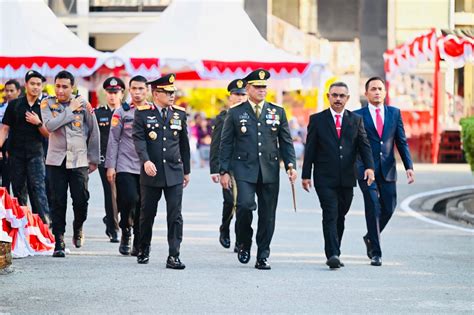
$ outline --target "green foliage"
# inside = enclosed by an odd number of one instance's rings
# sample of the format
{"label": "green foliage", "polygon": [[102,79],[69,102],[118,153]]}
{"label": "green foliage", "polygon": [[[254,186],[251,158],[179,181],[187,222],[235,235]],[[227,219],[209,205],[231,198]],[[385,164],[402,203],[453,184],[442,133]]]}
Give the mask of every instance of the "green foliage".
{"label": "green foliage", "polygon": [[466,159],[470,165],[472,173],[474,170],[474,116],[461,119],[460,123],[462,127],[462,133],[463,149],[465,153]]}

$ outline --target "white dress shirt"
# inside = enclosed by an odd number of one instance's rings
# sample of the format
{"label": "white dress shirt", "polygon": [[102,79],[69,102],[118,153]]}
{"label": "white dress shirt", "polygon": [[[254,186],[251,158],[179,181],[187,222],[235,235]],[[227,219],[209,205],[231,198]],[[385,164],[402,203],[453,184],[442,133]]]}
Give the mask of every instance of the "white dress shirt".
{"label": "white dress shirt", "polygon": [[384,105],[382,104],[377,107],[369,103],[368,104],[369,111],[375,127],[377,127],[376,116],[376,109],[379,108],[380,108],[380,113],[382,120],[383,124],[384,122]]}
{"label": "white dress shirt", "polygon": [[340,121],[342,127],[342,122],[345,109],[344,109],[339,113],[335,112],[330,106],[330,110],[335,124],[336,124],[336,115],[340,115]]}

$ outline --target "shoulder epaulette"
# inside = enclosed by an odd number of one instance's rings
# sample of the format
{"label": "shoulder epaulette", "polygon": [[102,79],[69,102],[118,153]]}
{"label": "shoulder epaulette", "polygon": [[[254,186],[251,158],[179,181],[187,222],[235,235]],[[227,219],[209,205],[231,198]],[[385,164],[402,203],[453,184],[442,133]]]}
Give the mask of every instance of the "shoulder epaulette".
{"label": "shoulder epaulette", "polygon": [[186,109],[182,107],[176,105],[172,105],[173,108],[176,109],[183,111],[186,111]]}
{"label": "shoulder epaulette", "polygon": [[232,108],[233,108],[241,105],[245,102],[242,102],[235,104],[229,107]]}
{"label": "shoulder epaulette", "polygon": [[268,103],[277,107],[284,108],[282,105],[273,103]]}
{"label": "shoulder epaulette", "polygon": [[137,110],[139,110],[139,111],[151,109],[151,106],[148,104],[146,105],[137,106]]}

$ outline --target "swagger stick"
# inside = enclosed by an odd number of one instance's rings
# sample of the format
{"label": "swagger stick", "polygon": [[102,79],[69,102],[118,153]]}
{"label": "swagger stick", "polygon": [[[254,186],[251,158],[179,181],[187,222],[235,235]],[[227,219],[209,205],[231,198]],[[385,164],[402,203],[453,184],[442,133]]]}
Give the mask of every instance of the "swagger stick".
{"label": "swagger stick", "polygon": [[[294,183],[291,183],[292,193],[293,200],[293,204],[295,212],[296,212],[296,196]],[[293,170],[293,164],[291,163],[288,164],[288,168],[290,172],[291,174]]]}

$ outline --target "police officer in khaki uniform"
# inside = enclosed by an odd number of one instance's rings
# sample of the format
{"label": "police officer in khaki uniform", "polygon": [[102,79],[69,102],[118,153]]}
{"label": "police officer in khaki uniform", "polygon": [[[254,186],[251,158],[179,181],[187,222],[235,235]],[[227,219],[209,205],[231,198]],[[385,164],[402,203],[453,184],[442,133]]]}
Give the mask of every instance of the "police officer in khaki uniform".
{"label": "police officer in khaki uniform", "polygon": [[[279,191],[280,159],[282,159],[291,182],[296,181],[296,170],[289,170],[289,163],[296,165],[295,153],[284,107],[265,101],[267,81],[270,76],[269,72],[263,69],[259,69],[252,72],[243,79],[247,82],[246,89],[249,97],[248,101],[235,105],[229,110],[223,126],[219,158],[221,182],[224,189],[230,189],[232,185],[229,173],[232,172],[237,186],[237,235],[240,246],[238,257],[239,261],[245,264],[249,262],[253,231],[252,227],[253,213],[258,208],[258,229],[256,235],[256,240],[258,248],[255,269],[271,269],[270,265],[267,260],[270,254],[270,245],[275,226],[275,216]],[[258,198],[258,207],[255,201],[255,194]]]}
{"label": "police officer in khaki uniform", "polygon": [[52,257],[65,257],[65,249],[64,236],[66,224],[67,196],[67,190],[69,185],[72,200],[74,214],[73,229],[73,245],[77,248],[82,247],[84,239],[83,232],[83,224],[87,217],[89,195],[88,186],[89,173],[95,171],[100,161],[100,147],[99,130],[96,118],[90,105],[82,97],[73,98],[72,94],[75,78],[69,71],[60,71],[55,78],[55,91],[56,97],[45,98],[41,103],[41,112],[45,126],[50,133],[46,164],[49,170],[50,189],[52,196],[52,228],[55,239],[55,248]]}
{"label": "police officer in khaki uniform", "polygon": [[149,256],[153,225],[158,203],[163,193],[166,200],[169,254],[166,264],[166,268],[177,269],[184,269],[185,265],[180,261],[180,245],[182,241],[183,221],[181,212],[183,188],[189,184],[190,164],[190,150],[187,130],[186,115],[184,109],[173,105],[175,93],[174,83],[176,74],[168,74],[150,83],[153,96],[154,105],[146,105],[136,108],[133,130],[134,143],[142,165],[140,177],[141,194],[140,235],[140,246],[137,260],[138,264],[145,264],[149,262]]}
{"label": "police officer in khaki uniform", "polygon": [[[213,129],[210,150],[210,167],[211,179],[216,183],[220,182],[219,152],[222,130],[225,118],[227,114],[228,108],[226,108],[219,113],[216,117]],[[220,228],[219,243],[225,248],[230,248],[230,224],[233,216],[234,206],[234,197],[233,190],[229,189],[222,189],[223,198],[222,221]],[[229,105],[232,106],[247,100],[247,93],[245,88],[247,83],[241,79],[235,79],[229,83],[227,89],[229,93]],[[234,248],[234,252],[238,253],[238,243],[236,239]]]}
{"label": "police officer in khaki uniform", "polygon": [[100,159],[100,163],[98,167],[99,172],[104,193],[104,197],[105,217],[102,219],[106,226],[106,234],[112,243],[119,243],[117,234],[118,228],[118,214],[116,202],[116,191],[115,182],[110,183],[107,179],[106,173],[105,160],[107,153],[107,146],[111,125],[112,115],[116,109],[120,108],[124,94],[125,84],[119,77],[109,77],[103,82],[103,87],[106,92],[106,103],[100,106],[94,110],[95,115],[98,122],[100,134],[100,148],[101,154]]}

